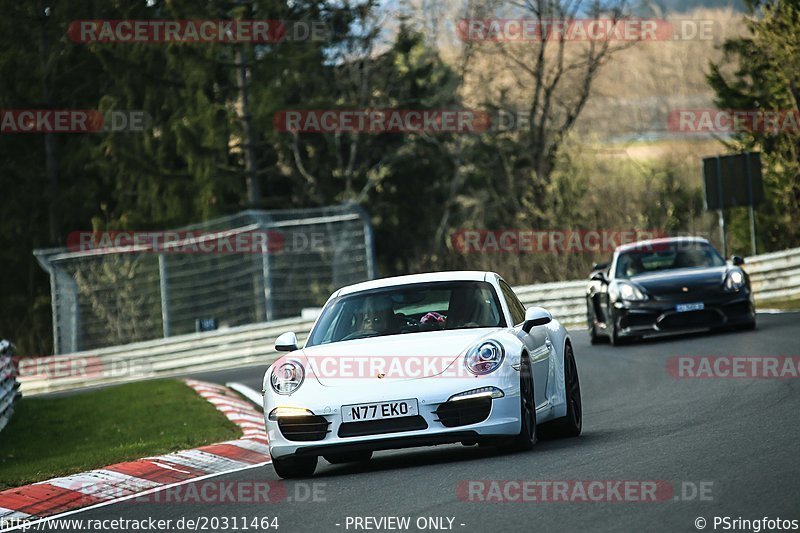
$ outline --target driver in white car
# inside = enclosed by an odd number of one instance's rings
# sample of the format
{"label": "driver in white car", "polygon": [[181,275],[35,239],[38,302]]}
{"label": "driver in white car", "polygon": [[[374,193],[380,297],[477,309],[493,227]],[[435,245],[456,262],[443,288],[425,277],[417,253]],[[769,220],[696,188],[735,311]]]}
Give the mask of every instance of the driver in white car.
{"label": "driver in white car", "polygon": [[361,331],[373,331],[380,334],[387,334],[397,332],[398,327],[397,322],[397,317],[394,312],[391,299],[387,297],[383,297],[379,296],[366,299],[362,318]]}

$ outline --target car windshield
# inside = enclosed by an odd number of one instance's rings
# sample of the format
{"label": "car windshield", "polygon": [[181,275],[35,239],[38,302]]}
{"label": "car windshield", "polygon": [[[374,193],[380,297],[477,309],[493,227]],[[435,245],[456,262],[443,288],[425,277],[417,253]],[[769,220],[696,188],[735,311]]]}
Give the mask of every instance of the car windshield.
{"label": "car windshield", "polygon": [[459,282],[439,282],[400,286],[366,291],[340,297],[326,306],[308,341],[307,346],[365,338],[428,331],[506,326],[497,295],[491,284],[485,282],[463,281]]}
{"label": "car windshield", "polygon": [[626,278],[673,269],[711,267],[723,266],[726,262],[713,247],[706,243],[661,243],[654,245],[637,248],[622,253],[618,256],[615,274],[616,278]]}

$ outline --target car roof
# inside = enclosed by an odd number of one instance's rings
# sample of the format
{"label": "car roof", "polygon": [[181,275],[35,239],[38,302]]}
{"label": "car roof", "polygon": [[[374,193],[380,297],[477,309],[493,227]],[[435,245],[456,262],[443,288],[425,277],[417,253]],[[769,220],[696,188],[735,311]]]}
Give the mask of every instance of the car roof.
{"label": "car roof", "polygon": [[379,288],[420,283],[447,281],[485,281],[492,278],[490,276],[498,276],[494,272],[480,271],[447,271],[441,272],[424,273],[391,277],[367,281],[347,286],[342,288],[333,295],[338,296]]}
{"label": "car roof", "polygon": [[638,248],[645,248],[649,246],[656,246],[661,244],[680,243],[703,243],[710,244],[708,240],[702,237],[686,236],[681,236],[677,237],[669,237],[653,239],[624,244],[616,247],[615,253],[623,252]]}

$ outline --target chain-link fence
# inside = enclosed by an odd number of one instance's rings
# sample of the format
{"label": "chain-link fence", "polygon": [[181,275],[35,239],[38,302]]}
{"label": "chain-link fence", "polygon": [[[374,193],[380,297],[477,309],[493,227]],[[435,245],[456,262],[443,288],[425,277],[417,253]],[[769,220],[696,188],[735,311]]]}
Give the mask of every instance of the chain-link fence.
{"label": "chain-link fence", "polygon": [[154,232],[147,232],[148,244],[130,244],[135,236],[126,233],[126,245],[119,245],[120,232],[92,239],[93,246],[86,246],[82,234],[66,249],[35,250],[39,263],[50,273],[55,353],[66,353],[183,334],[202,330],[229,327],[299,315],[303,308],[320,306],[335,288],[375,277],[374,255],[370,223],[365,213],[357,206],[350,204],[316,209],[268,211],[252,210],[159,234],[161,238],[153,240]]}

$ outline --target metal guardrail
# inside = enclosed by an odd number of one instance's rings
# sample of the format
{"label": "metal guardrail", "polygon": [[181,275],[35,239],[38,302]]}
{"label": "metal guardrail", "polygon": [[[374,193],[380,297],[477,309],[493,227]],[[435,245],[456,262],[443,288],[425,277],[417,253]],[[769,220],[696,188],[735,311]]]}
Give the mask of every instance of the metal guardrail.
{"label": "metal guardrail", "polygon": [[[48,371],[59,364],[45,361],[42,372],[21,376],[22,390],[27,394],[34,394],[161,377],[263,364],[264,369],[278,357],[272,346],[275,338],[285,331],[294,331],[302,343],[305,339],[313,323],[313,319],[299,317],[203,333],[185,335],[48,358],[55,360],[63,359],[74,364],[79,372],[62,377],[47,376]],[[765,306],[770,300],[800,295],[800,248],[748,258],[745,266],[751,277],[758,302]],[[586,280],[518,286],[515,291],[526,306],[538,305],[546,308],[565,325],[584,327],[586,322],[585,298]]]}
{"label": "metal guardrail", "polygon": [[588,280],[576,280],[576,281],[548,283],[515,287],[515,292],[526,307],[534,305],[544,307],[563,324],[567,326],[586,325],[586,314],[585,297]]}
{"label": "metal guardrail", "polygon": [[189,334],[84,352],[41,358],[26,365],[25,360],[20,361],[20,367],[31,369],[21,373],[22,389],[25,394],[36,394],[135,381],[261,364],[265,367],[278,357],[273,347],[275,337],[288,330],[296,331],[300,342],[304,340],[314,321],[297,318],[279,320],[204,333]]}
{"label": "metal guardrail", "polygon": [[14,354],[14,345],[8,341],[4,340],[0,340],[0,430],[2,430],[9,422],[13,414],[15,405],[17,401],[21,396],[19,389],[20,385],[17,381],[16,376],[16,371],[13,358]]}
{"label": "metal guardrail", "polygon": [[779,252],[760,255],[747,258],[744,267],[750,276],[757,303],[768,305],[770,300],[780,300],[794,298],[800,296],[800,247]]}

